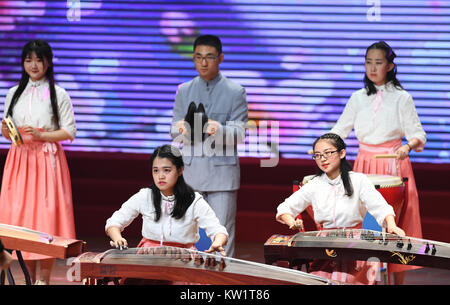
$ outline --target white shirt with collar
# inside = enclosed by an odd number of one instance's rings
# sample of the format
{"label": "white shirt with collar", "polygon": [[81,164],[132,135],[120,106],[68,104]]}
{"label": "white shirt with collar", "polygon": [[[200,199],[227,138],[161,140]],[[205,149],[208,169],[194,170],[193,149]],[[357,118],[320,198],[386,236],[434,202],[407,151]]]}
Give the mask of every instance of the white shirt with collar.
{"label": "white shirt with collar", "polygon": [[385,217],[389,215],[395,215],[393,208],[386,201],[380,193],[375,188],[373,184],[365,174],[354,172],[349,172],[350,178],[352,183],[354,192],[352,196],[345,195],[345,191],[341,176],[331,180],[324,174],[315,177],[294,193],[278,206],[277,210],[276,219],[281,222],[280,216],[284,214],[290,214],[295,217],[306,209],[311,204],[314,212],[315,222],[320,223],[325,228],[348,228],[356,226],[362,222],[367,211],[375,218],[380,226],[383,226]]}
{"label": "white shirt with collar", "polygon": [[185,215],[180,219],[173,218],[170,214],[173,208],[171,202],[174,203],[174,196],[167,197],[162,195],[161,210],[161,217],[156,223],[155,218],[155,211],[152,199],[152,192],[150,188],[142,188],[140,191],[128,199],[106,222],[105,230],[112,226],[119,227],[122,232],[139,214],[143,217],[142,236],[151,240],[167,242],[175,242],[184,244],[195,243],[199,240],[199,227],[203,228],[208,236],[213,240],[215,235],[219,233],[228,234],[224,226],[221,225],[213,210],[200,194],[196,192],[194,201],[186,211]]}
{"label": "white shirt with collar", "polygon": [[[45,131],[54,131],[58,129],[51,105],[49,85],[48,80],[44,79],[36,81],[29,80],[25,89],[19,98],[13,109],[13,119],[17,127],[21,127],[26,125],[41,129]],[[57,100],[60,123],[60,129],[66,130],[72,141],[76,136],[76,127],[74,114],[70,97],[64,89],[55,84],[55,88]],[[6,97],[4,111],[4,117],[5,117],[14,94],[19,86],[14,86],[9,91]]]}
{"label": "white shirt with collar", "polygon": [[408,141],[413,138],[418,138],[424,145],[426,142],[426,135],[423,129],[420,121],[411,95],[405,90],[399,89],[393,86],[392,81],[382,86],[375,86],[382,96],[382,102],[378,104],[376,100],[377,94],[367,95],[367,90],[363,88],[353,93],[345,107],[343,112],[335,125],[330,132],[337,134],[343,138],[347,137],[354,127],[355,134],[359,142],[375,145],[398,139],[402,139],[404,135]]}

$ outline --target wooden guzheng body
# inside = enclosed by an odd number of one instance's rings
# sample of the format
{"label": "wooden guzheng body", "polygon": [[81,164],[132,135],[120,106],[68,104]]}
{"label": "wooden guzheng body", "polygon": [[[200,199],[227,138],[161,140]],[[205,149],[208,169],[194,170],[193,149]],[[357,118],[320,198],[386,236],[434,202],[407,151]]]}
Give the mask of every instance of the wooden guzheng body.
{"label": "wooden guzheng body", "polygon": [[272,235],[264,245],[264,255],[267,264],[272,264],[277,261],[288,261],[291,265],[302,264],[304,260],[321,259],[352,260],[362,260],[377,259],[382,262],[410,265],[433,267],[445,269],[450,269],[450,244],[441,242],[409,237],[400,237],[396,235],[362,229],[334,229],[330,230],[302,232],[291,236],[281,235]]}
{"label": "wooden guzheng body", "polygon": [[315,285],[338,284],[338,283],[321,277],[312,275],[296,270],[231,258],[193,250],[166,246],[161,247],[141,248],[131,248],[124,250],[113,249],[102,253],[87,252],[82,254],[73,261],[73,269],[79,281],[97,279],[126,277],[127,278],[152,279],[221,285],[260,284],[304,284]]}
{"label": "wooden guzheng body", "polygon": [[71,239],[49,235],[49,234],[21,227],[13,226],[5,224],[0,224],[0,238],[6,249],[31,252],[51,256],[57,258],[65,258],[77,256],[83,252],[85,245],[85,241]]}

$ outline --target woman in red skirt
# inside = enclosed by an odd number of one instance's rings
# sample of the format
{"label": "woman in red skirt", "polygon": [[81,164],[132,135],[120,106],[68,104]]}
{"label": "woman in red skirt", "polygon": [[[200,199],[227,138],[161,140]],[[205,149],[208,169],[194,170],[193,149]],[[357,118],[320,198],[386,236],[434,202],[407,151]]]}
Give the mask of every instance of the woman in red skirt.
{"label": "woman in red skirt", "polygon": [[[390,175],[408,178],[408,200],[402,211],[399,224],[405,231],[408,236],[422,238],[422,232],[419,205],[419,199],[411,164],[408,154],[413,149],[417,152],[423,151],[426,140],[426,135],[419,120],[413,100],[410,94],[404,90],[396,76],[397,70],[394,60],[396,54],[387,43],[380,41],[369,46],[366,51],[365,62],[365,87],[353,93],[337,123],[330,132],[338,134],[345,139],[354,127],[359,144],[359,151],[353,167],[354,171],[370,174]],[[396,284],[403,284],[405,270],[418,268],[414,266],[389,265],[389,272],[394,272],[394,280]],[[389,154],[396,155],[396,158],[388,159],[375,159],[376,154]],[[407,142],[402,145],[402,137],[406,138]]]}
{"label": "woman in red skirt", "polygon": [[[10,117],[17,127],[23,139],[23,144],[12,144],[7,156],[2,180],[0,200],[0,223],[24,227],[58,236],[69,238],[75,238],[75,232],[70,175],[65,155],[60,141],[75,139],[76,129],[74,115],[69,95],[64,89],[55,84],[53,69],[53,53],[48,43],[42,40],[34,40],[25,45],[22,52],[22,76],[18,85],[10,89],[6,98],[4,112],[4,117]],[[31,279],[38,284],[49,284],[51,274],[55,261],[53,257],[31,253],[23,252],[23,256],[31,275]],[[10,141],[10,135],[4,118],[2,124],[2,135]],[[40,260],[40,278],[36,281],[37,264]]]}

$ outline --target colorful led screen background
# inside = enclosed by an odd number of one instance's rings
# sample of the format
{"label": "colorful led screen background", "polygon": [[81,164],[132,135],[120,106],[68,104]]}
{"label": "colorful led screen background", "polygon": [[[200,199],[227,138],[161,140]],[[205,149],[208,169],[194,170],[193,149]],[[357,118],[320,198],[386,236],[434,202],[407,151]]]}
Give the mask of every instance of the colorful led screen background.
{"label": "colorful led screen background", "polygon": [[[225,60],[221,67],[222,73],[245,87],[249,104],[249,119],[260,126],[279,124],[279,150],[282,158],[308,158],[307,152],[315,138],[332,127],[352,92],[362,87],[364,54],[367,46],[380,39],[387,41],[397,53],[398,78],[413,97],[428,139],[425,152],[412,154],[412,160],[418,162],[449,163],[450,111],[450,1],[333,1],[271,1],[267,0],[191,1],[0,1],[0,106],[2,111],[7,90],[18,81],[20,74],[20,55],[22,46],[29,40],[38,38],[47,40],[54,49],[56,81],[68,91],[72,99],[78,130],[76,141],[65,145],[66,150],[91,151],[116,151],[134,153],[149,153],[158,145],[170,143],[169,131],[174,97],[178,86],[196,75],[191,57],[193,39],[200,34],[215,34],[221,37],[224,46]],[[259,145],[253,148],[248,141],[238,147],[241,156],[262,156],[268,151]],[[357,143],[352,133],[348,140],[350,160],[356,155]],[[8,149],[9,144],[2,138],[0,148]]]}

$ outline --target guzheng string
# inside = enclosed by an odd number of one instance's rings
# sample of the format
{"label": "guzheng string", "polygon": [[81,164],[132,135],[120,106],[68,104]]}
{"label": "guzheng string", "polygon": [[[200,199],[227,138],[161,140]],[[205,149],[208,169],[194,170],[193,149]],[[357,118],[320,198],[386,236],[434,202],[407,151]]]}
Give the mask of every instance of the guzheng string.
{"label": "guzheng string", "polygon": [[[234,258],[224,256],[210,253],[206,253],[201,251],[184,248],[179,248],[186,252],[190,253],[194,257],[197,255],[201,255],[204,259],[208,257],[213,258],[218,262],[223,259],[227,267],[225,267],[224,271],[227,271],[228,268],[234,264],[239,265],[245,265],[267,270],[271,272],[282,272],[286,274],[290,274],[296,276],[302,275],[311,279],[325,283],[330,284],[334,283],[334,282],[319,276],[303,272],[299,270],[280,267],[272,265],[265,264]],[[138,255],[142,257],[143,255],[138,254],[139,251],[142,251],[142,248],[129,248],[125,250],[111,249],[99,254],[95,259],[98,263],[103,262],[109,258],[114,259],[121,259],[125,258],[129,255]],[[175,247],[163,246],[170,249]],[[159,254],[164,258],[165,254]],[[154,249],[159,248],[163,248],[161,247],[154,247]]]}
{"label": "guzheng string", "polygon": [[[333,238],[333,243],[345,243],[352,237],[348,237],[351,231],[354,239],[361,239],[361,236],[372,236],[375,238],[383,238],[383,232],[366,229],[327,229],[320,231],[316,231],[300,232],[292,236],[290,243],[303,240],[306,238],[314,238],[319,237],[324,238]],[[389,233],[385,233],[384,238],[389,241],[398,241],[400,237],[404,242],[409,240],[413,243],[422,244],[427,244],[425,243],[436,245],[447,248],[450,248],[450,244],[448,243],[437,241],[412,237],[409,236],[401,237],[397,235]],[[347,236],[343,237],[344,232]]]}

